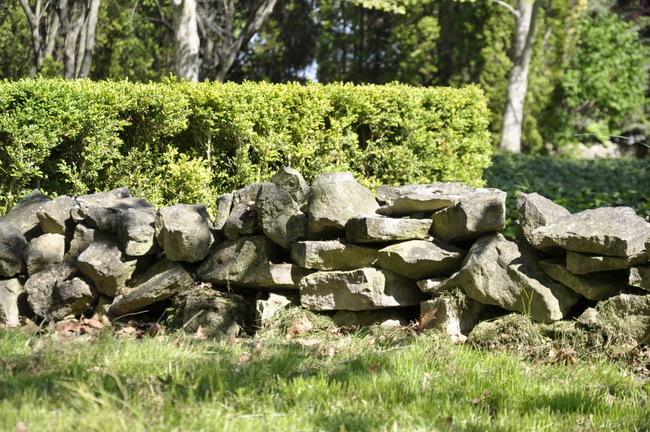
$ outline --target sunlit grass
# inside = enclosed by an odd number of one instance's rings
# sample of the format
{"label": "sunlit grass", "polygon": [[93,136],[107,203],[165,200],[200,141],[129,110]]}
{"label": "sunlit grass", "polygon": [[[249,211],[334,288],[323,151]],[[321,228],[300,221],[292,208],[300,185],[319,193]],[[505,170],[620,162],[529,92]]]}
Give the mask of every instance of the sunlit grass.
{"label": "sunlit grass", "polygon": [[234,343],[195,340],[185,334],[143,339],[118,339],[108,332],[93,341],[77,340],[60,341],[54,335],[28,336],[17,330],[3,330],[0,334],[0,430],[15,431],[18,425],[29,431],[215,431],[315,431],[345,431],[526,430],[648,430],[650,426],[650,384],[641,382],[621,366],[600,362],[581,361],[574,365],[534,364],[505,353],[493,353],[452,344],[434,332],[416,338],[405,333],[374,332],[338,335],[323,332],[307,342],[282,339],[253,339]]}

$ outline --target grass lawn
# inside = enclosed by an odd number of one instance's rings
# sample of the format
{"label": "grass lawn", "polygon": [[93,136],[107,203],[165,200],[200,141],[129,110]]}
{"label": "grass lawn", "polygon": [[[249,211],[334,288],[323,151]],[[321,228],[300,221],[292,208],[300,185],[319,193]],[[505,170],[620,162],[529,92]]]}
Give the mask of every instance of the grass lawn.
{"label": "grass lawn", "polygon": [[258,337],[229,342],[203,339],[179,333],[153,337],[122,337],[110,327],[94,335],[62,336],[55,331],[33,336],[20,329],[0,329],[0,429],[4,431],[464,431],[533,431],[650,430],[650,382],[624,365],[586,356],[570,362],[548,359],[530,360],[511,352],[482,350],[466,344],[454,345],[447,337],[430,330],[418,335],[408,331],[366,330],[346,333],[327,324],[316,324],[312,331],[286,339],[286,327],[260,333]]}

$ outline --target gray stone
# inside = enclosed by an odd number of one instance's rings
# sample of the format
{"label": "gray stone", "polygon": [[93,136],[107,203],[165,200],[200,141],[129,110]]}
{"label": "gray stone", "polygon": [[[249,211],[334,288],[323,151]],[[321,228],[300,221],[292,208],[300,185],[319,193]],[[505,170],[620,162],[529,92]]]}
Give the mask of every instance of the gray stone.
{"label": "gray stone", "polygon": [[264,236],[248,236],[233,240],[228,240],[218,245],[212,253],[201,263],[196,272],[197,280],[205,281],[227,286],[259,287],[263,284],[269,283],[271,263],[281,261],[281,256],[277,246],[271,240]]}
{"label": "gray stone", "polygon": [[217,207],[217,214],[215,218],[214,224],[215,230],[222,233],[226,222],[230,214],[233,205],[234,195],[229,193],[224,193],[219,196],[216,201]]}
{"label": "gray stone", "polygon": [[65,258],[67,260],[74,260],[94,242],[106,240],[109,241],[116,241],[113,235],[87,226],[80,222],[76,227],[71,241],[70,246]]}
{"label": "gray stone", "polygon": [[411,240],[386,247],[380,250],[378,256],[379,266],[415,280],[420,280],[434,277],[449,276],[458,270],[467,252],[464,250],[450,245],[422,240]]}
{"label": "gray stone", "polygon": [[97,293],[88,282],[78,275],[78,270],[72,265],[68,263],[62,263],[50,267],[30,277],[25,283],[24,287],[29,305],[35,314],[48,320],[61,319],[69,315],[80,315],[90,308],[92,304],[97,298]]}
{"label": "gray stone", "polygon": [[650,224],[640,217],[630,207],[605,207],[597,209],[588,210],[565,217],[550,225],[539,227],[532,232],[530,240],[531,245],[541,250],[557,247],[570,251],[621,257],[630,257],[642,253],[645,249],[645,244],[650,236]]}
{"label": "gray stone", "polygon": [[348,271],[319,272],[309,275],[302,279],[300,286],[300,298],[302,306],[315,311],[340,310],[371,310],[397,306],[410,306],[418,304],[425,297],[418,288],[414,281],[387,270],[368,268]]}
{"label": "gray stone", "polygon": [[310,239],[315,240],[331,238],[345,237],[345,226],[349,219],[356,216],[372,215],[379,207],[371,191],[359,184],[350,172],[341,172],[337,173],[323,173],[317,176],[312,185],[309,200],[309,233]]}
{"label": "gray stone", "polygon": [[26,264],[27,275],[30,276],[44,269],[49,266],[63,262],[65,251],[65,239],[64,235],[58,234],[44,234],[31,240],[25,247],[23,257]]}
{"label": "gray stone", "polygon": [[365,247],[347,243],[336,240],[328,241],[304,241],[293,244],[291,250],[291,258],[293,262],[301,267],[309,269],[328,270],[351,270],[359,268],[376,266],[378,256],[378,249],[369,247]]}
{"label": "gray stone", "polygon": [[628,281],[629,285],[641,288],[647,291],[650,291],[650,264],[645,266],[639,266],[630,268]]}
{"label": "gray stone", "polygon": [[78,222],[84,221],[88,208],[96,205],[100,205],[104,203],[131,197],[130,190],[126,187],[120,188],[104,192],[86,195],[75,197],[76,204],[71,208],[71,215],[74,220]]}
{"label": "gray stone", "polygon": [[117,234],[118,229],[122,222],[122,213],[127,210],[136,210],[142,212],[148,212],[155,215],[156,210],[155,206],[142,198],[132,197],[125,197],[127,198],[116,199],[95,204],[89,205],[85,208],[85,212],[84,221],[91,227],[96,228],[102,231]]}
{"label": "gray stone", "polygon": [[130,277],[136,268],[137,260],[131,259],[121,252],[116,242],[109,240],[101,240],[93,243],[80,254],[77,259],[77,267],[94,283],[96,288],[101,293],[114,298],[117,294],[118,290],[122,288]]}
{"label": "gray stone", "polygon": [[431,224],[431,219],[402,219],[373,216],[362,216],[349,219],[345,227],[347,241],[354,243],[365,243],[380,242],[399,241],[417,239],[425,239],[428,235]]}
{"label": "gray stone", "polygon": [[386,310],[363,311],[338,311],[331,317],[335,324],[340,327],[353,327],[357,328],[369,326],[377,326],[385,330],[396,330],[408,326],[409,322],[403,315],[393,309],[384,309]]}
{"label": "gray stone", "polygon": [[204,260],[215,240],[212,230],[213,226],[205,205],[199,204],[178,204],[167,207],[162,207],[158,210],[155,223],[157,242],[164,251],[168,259],[172,261],[184,261],[192,263]]}
{"label": "gray stone", "polygon": [[117,238],[124,252],[130,256],[142,256],[157,253],[160,249],[156,240],[156,232],[155,228],[156,214],[150,211],[134,208],[130,208],[122,211],[120,220],[117,227]]}
{"label": "gray stone", "polygon": [[275,317],[282,310],[293,304],[293,301],[289,297],[274,293],[270,293],[268,299],[264,300],[256,300],[256,324],[260,327],[268,327],[272,325]]}
{"label": "gray stone", "polygon": [[225,337],[233,338],[237,336],[251,314],[249,309],[239,297],[220,294],[214,291],[194,287],[180,293],[173,297],[173,306],[178,315],[177,326],[187,332],[196,333],[200,328],[203,336],[216,338]]}
{"label": "gray stone", "polygon": [[549,278],[538,266],[539,258],[521,242],[507,240],[500,234],[493,234],[478,239],[471,248],[460,271],[443,283],[440,290],[459,288],[472,298],[484,304],[499,306],[507,310],[525,313],[538,322],[546,323],[562,319],[579,300],[580,294]]}
{"label": "gray stone", "polygon": [[437,239],[444,242],[456,242],[475,239],[486,233],[497,232],[505,229],[506,193],[496,189],[486,189],[463,198],[460,202],[437,212],[432,215],[431,234]]}
{"label": "gray stone", "polygon": [[307,216],[300,210],[299,206],[289,194],[270,182],[266,182],[262,184],[258,197],[257,204],[260,225],[264,234],[277,244],[286,249],[290,249],[292,243],[307,238]]}
{"label": "gray stone", "polygon": [[75,206],[76,202],[74,199],[68,196],[62,195],[50,201],[45,201],[41,206],[37,212],[37,216],[40,226],[44,233],[59,234],[71,237],[74,226],[74,222],[71,215],[71,209]]}
{"label": "gray stone", "polygon": [[429,322],[427,328],[434,328],[444,332],[450,335],[468,335],[479,322],[485,312],[486,306],[469,298],[460,299],[450,296],[443,296],[421,302],[420,307],[420,316],[422,317],[432,313],[434,317]]}
{"label": "gray stone", "polygon": [[622,312],[626,315],[637,315],[650,316],[650,294],[646,295],[639,295],[626,293],[622,293],[609,299],[601,305],[603,309],[607,309],[607,305],[612,305],[617,310]]}
{"label": "gray stone", "polygon": [[646,264],[648,261],[648,256],[645,251],[630,257],[614,257],[599,255],[586,254],[568,251],[566,254],[566,266],[569,271],[574,274],[585,274],[601,272],[628,269],[631,267]]}
{"label": "gray stone", "polygon": [[276,289],[282,289],[299,290],[300,281],[306,276],[313,273],[313,271],[302,268],[296,265],[287,263],[277,264],[268,263],[268,268],[264,267],[257,277],[257,284],[259,284],[259,288]]}
{"label": "gray stone", "polygon": [[296,170],[290,167],[282,166],[278,172],[272,176],[271,181],[273,183],[280,189],[288,193],[300,207],[306,201],[309,190],[309,186],[301,174]]}
{"label": "gray stone", "polygon": [[396,217],[405,216],[409,216],[420,212],[431,213],[451,206],[459,202],[465,197],[477,192],[479,189],[456,182],[439,183],[418,185],[388,186],[379,186],[377,189],[377,199],[381,202],[387,203],[376,211],[379,214]]}
{"label": "gray stone", "polygon": [[602,273],[586,275],[575,275],[568,271],[564,264],[565,260],[562,258],[542,261],[538,264],[550,277],[565,285],[590,300],[602,300],[612,296],[619,292],[627,286],[627,279],[626,275],[615,273]]}
{"label": "gray stone", "polygon": [[0,277],[5,277],[9,278],[19,274],[22,270],[24,265],[23,258],[23,254],[26,243],[25,238],[18,228],[8,223],[3,223],[0,219]]}
{"label": "gray stone", "polygon": [[612,330],[618,334],[624,334],[634,339],[641,345],[646,345],[650,344],[650,295],[619,294],[601,303],[599,309],[602,311],[609,311],[614,310],[617,318],[616,323],[611,323],[610,317],[605,324],[609,334]]}
{"label": "gray stone", "polygon": [[20,323],[19,319],[20,315],[19,308],[19,297],[25,294],[22,282],[17,278],[11,278],[13,279],[0,280],[0,324],[4,324],[8,326],[18,326]]}
{"label": "gray stone", "polygon": [[18,201],[18,202],[5,216],[0,216],[0,225],[9,224],[16,228],[25,238],[28,241],[42,234],[43,232],[40,226],[37,211],[47,202],[51,199],[36,189]]}
{"label": "gray stone", "polygon": [[181,264],[163,258],[151,267],[148,270],[142,277],[137,285],[124,294],[117,297],[114,301],[109,310],[109,315],[118,316],[141,310],[146,307],[163,300],[170,298],[182,290],[190,287],[194,282],[194,280]]}
{"label": "gray stone", "polygon": [[233,206],[223,228],[225,237],[230,240],[234,240],[245,235],[254,235],[259,232],[257,198],[261,188],[260,183],[254,183],[235,191],[233,198]]}
{"label": "gray stone", "polygon": [[441,293],[440,288],[444,282],[448,278],[428,278],[430,279],[425,279],[417,281],[418,286],[422,292],[432,295],[437,295]]}
{"label": "gray stone", "polygon": [[516,222],[516,234],[517,238],[528,241],[533,231],[539,227],[548,225],[557,221],[562,218],[570,215],[570,212],[565,208],[542,196],[537,193],[520,193],[517,197],[517,208],[519,216]]}

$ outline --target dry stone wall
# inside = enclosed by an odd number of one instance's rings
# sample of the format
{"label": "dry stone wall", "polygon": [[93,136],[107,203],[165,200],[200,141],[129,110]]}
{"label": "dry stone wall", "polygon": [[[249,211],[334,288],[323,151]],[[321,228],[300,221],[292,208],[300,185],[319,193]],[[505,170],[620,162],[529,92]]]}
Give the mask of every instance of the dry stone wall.
{"label": "dry stone wall", "polygon": [[87,196],[49,198],[34,190],[0,220],[0,323],[17,326],[21,315],[50,321],[100,313],[113,319],[171,303],[182,327],[191,331],[203,326],[212,334],[238,334],[254,301],[259,325],[267,323],[276,308],[296,304],[314,311],[330,313],[339,326],[378,324],[388,328],[403,326],[420,315],[427,315],[430,324],[452,334],[468,334],[483,318],[511,312],[524,313],[542,324],[575,317],[584,312],[592,316],[599,302],[637,318],[636,338],[643,343],[650,341],[650,224],[627,207],[601,208],[574,214],[536,193],[518,195],[517,239],[504,238],[506,193],[497,189],[477,188],[455,183],[379,187],[375,194],[358,183],[351,173],[322,173],[309,186],[297,171],[284,167],[268,182],[250,185],[216,199],[218,211],[213,220],[204,205],[182,204],[157,209],[145,200],[131,196],[127,187]]}

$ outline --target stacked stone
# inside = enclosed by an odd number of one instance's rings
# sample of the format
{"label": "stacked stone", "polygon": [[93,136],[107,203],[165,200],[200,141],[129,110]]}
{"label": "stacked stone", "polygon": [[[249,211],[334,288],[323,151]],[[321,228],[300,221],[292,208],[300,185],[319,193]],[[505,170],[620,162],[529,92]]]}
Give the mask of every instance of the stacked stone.
{"label": "stacked stone", "polygon": [[32,313],[49,321],[96,312],[115,317],[136,313],[171,297],[180,323],[190,332],[201,326],[213,333],[237,333],[248,304],[230,291],[264,293],[256,308],[262,326],[274,309],[291,302],[292,292],[302,306],[314,311],[332,312],[338,325],[381,324],[386,327],[407,325],[409,320],[400,312],[417,306],[431,325],[453,334],[468,334],[490,308],[523,313],[544,324],[566,317],[581,298],[623,304],[645,304],[650,284],[647,247],[650,242],[650,225],[628,208],[603,208],[574,214],[536,194],[519,194],[516,241],[499,234],[505,228],[506,192],[454,183],[378,187],[376,195],[356,181],[351,173],[322,173],[309,186],[297,171],[283,167],[269,182],[252,184],[217,199],[217,215],[213,222],[204,205],[181,204],[157,209],[142,198],[132,197],[127,188],[85,196],[50,199],[36,191],[26,197],[0,221],[0,323],[16,325],[20,314]]}

